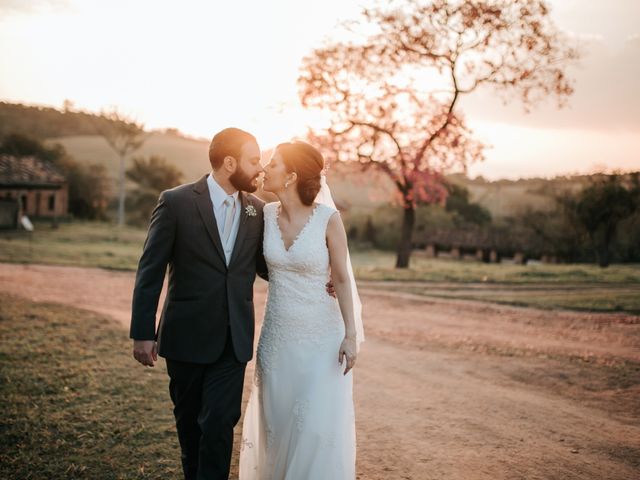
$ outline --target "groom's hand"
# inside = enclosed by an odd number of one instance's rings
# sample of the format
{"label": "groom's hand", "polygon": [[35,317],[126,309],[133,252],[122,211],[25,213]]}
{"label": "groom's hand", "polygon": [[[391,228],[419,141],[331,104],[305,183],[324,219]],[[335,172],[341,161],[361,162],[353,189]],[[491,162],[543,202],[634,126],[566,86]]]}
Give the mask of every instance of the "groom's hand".
{"label": "groom's hand", "polygon": [[330,281],[326,283],[326,290],[329,295],[335,298],[336,296],[336,294],[332,280],[330,280]]}
{"label": "groom's hand", "polygon": [[153,340],[134,340],[133,349],[133,355],[135,359],[143,365],[153,367],[156,360],[157,362],[157,343]]}

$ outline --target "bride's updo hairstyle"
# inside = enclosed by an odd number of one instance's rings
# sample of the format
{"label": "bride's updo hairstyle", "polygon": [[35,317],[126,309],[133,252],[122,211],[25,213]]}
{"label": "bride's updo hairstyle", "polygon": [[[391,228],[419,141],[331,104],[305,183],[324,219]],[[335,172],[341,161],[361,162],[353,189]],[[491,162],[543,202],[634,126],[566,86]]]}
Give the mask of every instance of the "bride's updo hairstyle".
{"label": "bride's updo hairstyle", "polygon": [[324,167],[324,159],[320,152],[312,146],[302,141],[296,141],[288,143],[283,143],[277,146],[276,151],[281,154],[287,173],[297,173],[297,191],[303,204],[308,206],[312,205],[321,187],[321,173]]}

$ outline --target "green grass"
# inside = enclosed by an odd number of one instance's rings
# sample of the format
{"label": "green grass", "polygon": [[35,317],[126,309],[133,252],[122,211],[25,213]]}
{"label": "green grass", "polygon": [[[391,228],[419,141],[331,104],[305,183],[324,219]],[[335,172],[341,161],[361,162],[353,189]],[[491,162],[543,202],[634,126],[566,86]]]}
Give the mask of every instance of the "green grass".
{"label": "green grass", "polygon": [[[412,254],[410,269],[395,269],[395,253],[377,250],[354,250],[352,256],[356,276],[362,280],[441,282],[474,282],[519,284],[548,283],[556,284],[573,283],[586,284],[597,283],[640,284],[640,265],[613,265],[604,269],[594,265],[573,264],[567,265],[534,265],[488,264],[477,262],[427,258],[419,252]],[[49,223],[37,223],[34,233],[18,232],[0,232],[0,262],[51,264],[135,270],[146,234],[145,228],[128,227],[120,228],[105,222],[73,222],[60,224],[57,229],[52,229]]]}
{"label": "green grass", "polygon": [[395,269],[395,253],[373,250],[353,251],[352,257],[355,275],[361,280],[392,281],[449,282],[458,282],[465,283],[472,282],[518,284],[545,283],[559,284],[570,283],[588,284],[593,283],[640,284],[640,265],[636,264],[629,265],[617,264],[604,269],[595,265],[579,264],[555,265],[551,264],[530,265],[500,264],[492,264],[470,261],[428,258],[420,253],[413,253],[409,269]]}
{"label": "green grass", "polygon": [[623,312],[640,315],[640,265],[613,265],[604,269],[594,265],[577,264],[561,265],[543,265],[487,264],[479,262],[428,258],[420,254],[413,254],[410,269],[394,269],[395,255],[390,252],[372,251],[354,251],[352,257],[356,276],[362,282],[385,282],[380,284],[366,283],[370,287],[418,294],[431,297],[475,300],[487,302],[548,309],[564,309],[600,312]]}
{"label": "green grass", "polygon": [[[356,276],[361,281],[383,281],[396,283],[384,287],[423,295],[477,300],[543,308],[560,308],[593,311],[620,311],[632,313],[640,313],[640,265],[613,265],[604,269],[594,265],[579,264],[559,265],[541,265],[487,264],[478,262],[428,258],[418,251],[412,255],[410,269],[394,269],[396,255],[392,252],[354,249],[352,256]],[[0,262],[51,264],[126,270],[135,271],[146,234],[146,229],[131,227],[119,228],[110,223],[92,222],[64,223],[54,230],[49,223],[36,223],[36,230],[30,234],[23,232],[0,232]]]}
{"label": "green grass", "polygon": [[608,284],[592,285],[554,285],[550,284],[517,286],[506,284],[483,285],[475,284],[468,284],[459,286],[448,284],[423,284],[396,282],[392,284],[368,284],[369,286],[386,290],[411,293],[430,297],[454,299],[473,300],[493,303],[549,309],[563,309],[596,312],[623,312],[631,314],[640,315],[640,286],[629,286]]}
{"label": "green grass", "polygon": [[0,479],[141,479],[178,478],[181,474],[178,444],[168,391],[165,364],[162,360],[153,368],[141,367],[131,356],[131,344],[124,330],[113,321],[86,311],[50,304],[38,304],[0,294],[0,392],[2,399],[0,410]]}
{"label": "green grass", "polygon": [[61,224],[55,230],[49,223],[36,223],[34,232],[4,232],[0,234],[0,262],[67,265],[129,270],[135,270],[146,234],[145,229],[130,227],[120,228],[108,222],[74,222]]}

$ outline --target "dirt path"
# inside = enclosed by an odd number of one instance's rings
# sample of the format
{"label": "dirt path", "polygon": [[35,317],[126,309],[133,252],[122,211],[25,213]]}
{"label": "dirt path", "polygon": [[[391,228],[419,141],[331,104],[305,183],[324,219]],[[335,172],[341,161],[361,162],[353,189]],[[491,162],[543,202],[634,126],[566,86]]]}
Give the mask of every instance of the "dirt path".
{"label": "dirt path", "polygon": [[[429,299],[409,294],[388,293],[362,288],[368,338],[356,368],[355,385],[358,444],[358,479],[625,479],[640,478],[640,317],[620,314],[598,314],[546,311],[494,305],[470,301]],[[113,316],[128,329],[133,273],[81,268],[0,264],[0,290],[38,301],[62,302]],[[267,283],[256,282],[257,317],[262,318]]]}

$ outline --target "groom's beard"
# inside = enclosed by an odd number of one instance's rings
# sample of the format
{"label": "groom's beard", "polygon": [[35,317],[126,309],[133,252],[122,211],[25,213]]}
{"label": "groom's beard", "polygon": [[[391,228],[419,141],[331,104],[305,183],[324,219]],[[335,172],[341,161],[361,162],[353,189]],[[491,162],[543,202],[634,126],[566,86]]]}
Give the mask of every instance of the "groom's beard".
{"label": "groom's beard", "polygon": [[257,185],[252,184],[252,181],[259,176],[251,177],[239,166],[236,170],[229,178],[230,183],[238,190],[239,190],[251,193],[257,191]]}

